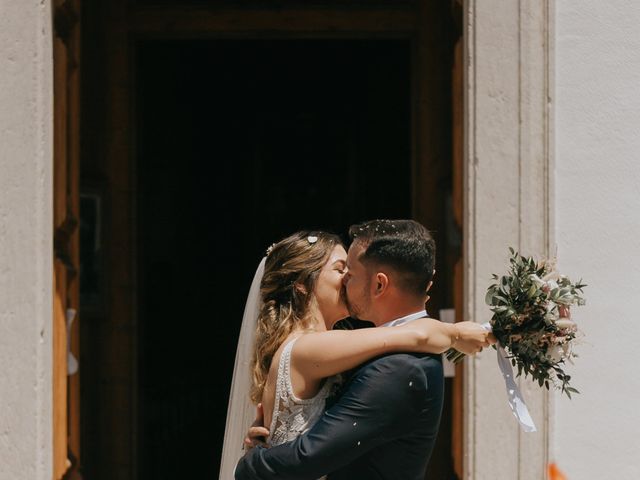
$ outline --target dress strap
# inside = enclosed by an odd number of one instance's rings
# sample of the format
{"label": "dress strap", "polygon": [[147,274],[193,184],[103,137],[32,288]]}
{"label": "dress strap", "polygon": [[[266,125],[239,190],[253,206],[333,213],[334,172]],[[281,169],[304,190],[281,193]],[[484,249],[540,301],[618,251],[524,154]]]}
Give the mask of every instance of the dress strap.
{"label": "dress strap", "polygon": [[283,349],[279,360],[274,403],[270,428],[270,432],[274,432],[276,427],[281,407],[281,402],[285,400],[289,396],[293,397],[293,391],[290,374],[291,352],[294,344],[298,337],[297,337],[287,343]]}
{"label": "dress strap", "polygon": [[[284,348],[280,359],[278,377],[282,379],[283,383],[282,387],[286,389],[286,393],[292,398],[296,399],[296,396],[294,395],[292,383],[291,378],[291,355],[294,343],[300,337],[296,337],[296,338],[289,342]],[[281,394],[285,394],[282,391]],[[278,387],[281,387],[279,384]]]}

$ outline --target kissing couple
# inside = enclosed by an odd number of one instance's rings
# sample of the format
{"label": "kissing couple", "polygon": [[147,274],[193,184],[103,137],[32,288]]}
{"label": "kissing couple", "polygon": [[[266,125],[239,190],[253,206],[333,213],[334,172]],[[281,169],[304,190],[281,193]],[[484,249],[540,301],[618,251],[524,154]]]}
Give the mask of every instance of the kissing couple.
{"label": "kissing couple", "polygon": [[[450,324],[429,317],[425,309],[435,265],[435,242],[426,228],[414,220],[373,220],[350,227],[348,253],[338,236],[325,232],[298,232],[271,246],[255,275],[260,289],[253,289],[246,304],[255,303],[254,334],[251,374],[250,399],[262,409],[244,441],[246,450],[235,466],[235,480],[263,479],[298,480],[423,479],[437,436],[443,404],[444,379],[441,355],[451,347],[470,356],[495,342],[493,336],[477,323],[467,321]],[[376,327],[351,330],[331,330],[337,322],[348,317],[369,321]]]}

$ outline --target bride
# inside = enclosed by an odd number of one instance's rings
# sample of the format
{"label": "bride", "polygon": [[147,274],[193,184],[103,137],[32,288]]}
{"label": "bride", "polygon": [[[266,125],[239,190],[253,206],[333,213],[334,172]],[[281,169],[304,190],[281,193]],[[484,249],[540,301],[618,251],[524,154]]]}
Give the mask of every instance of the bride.
{"label": "bride", "polygon": [[[340,373],[347,371],[376,356],[399,351],[410,352],[441,353],[452,347],[469,354],[477,353],[486,341],[486,331],[475,322],[444,323],[432,318],[420,318],[396,327],[383,327],[352,330],[331,330],[337,321],[348,317],[347,302],[344,294],[343,279],[346,273],[346,251],[339,238],[331,233],[302,231],[293,234],[270,247],[258,268],[250,291],[240,336],[227,418],[220,479],[233,478],[233,470],[242,453],[244,432],[252,421],[256,404],[262,404],[265,425],[268,429],[267,445],[273,446],[292,440],[309,428],[323,412],[327,398],[339,383]],[[250,366],[251,376],[242,370]],[[254,349],[249,359],[248,351],[251,345]]]}

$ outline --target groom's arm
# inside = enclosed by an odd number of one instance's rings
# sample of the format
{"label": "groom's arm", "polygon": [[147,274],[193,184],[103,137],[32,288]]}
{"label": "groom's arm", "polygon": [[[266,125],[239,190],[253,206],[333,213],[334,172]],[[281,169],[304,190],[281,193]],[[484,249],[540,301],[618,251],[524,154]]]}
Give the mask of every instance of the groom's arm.
{"label": "groom's arm", "polygon": [[424,408],[427,396],[427,384],[424,372],[409,360],[409,354],[395,354],[378,359],[364,367],[354,375],[346,391],[340,398],[318,421],[308,432],[291,442],[270,448],[257,447],[248,452],[237,464],[235,480],[268,479],[313,480],[347,465],[377,446],[393,440],[411,429],[412,421],[418,412]]}

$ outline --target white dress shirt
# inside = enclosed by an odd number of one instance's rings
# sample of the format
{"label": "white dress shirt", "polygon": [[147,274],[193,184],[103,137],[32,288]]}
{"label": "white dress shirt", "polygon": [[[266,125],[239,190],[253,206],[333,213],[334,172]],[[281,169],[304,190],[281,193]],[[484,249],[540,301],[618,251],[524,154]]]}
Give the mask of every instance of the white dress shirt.
{"label": "white dress shirt", "polygon": [[398,326],[409,322],[419,318],[429,317],[425,309],[421,310],[421,311],[407,315],[397,319],[393,320],[381,325],[381,327],[389,327]]}

